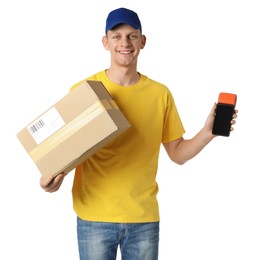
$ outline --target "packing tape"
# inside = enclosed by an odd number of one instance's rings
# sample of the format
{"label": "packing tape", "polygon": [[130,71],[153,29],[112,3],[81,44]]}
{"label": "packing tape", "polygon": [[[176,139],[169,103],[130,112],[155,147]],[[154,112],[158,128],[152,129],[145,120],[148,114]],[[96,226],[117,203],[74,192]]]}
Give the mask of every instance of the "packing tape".
{"label": "packing tape", "polygon": [[115,110],[119,110],[119,108],[115,101],[114,100],[110,100],[111,105],[112,105]]}
{"label": "packing tape", "polygon": [[109,102],[108,100],[104,99],[105,100],[98,101],[89,107],[89,108],[84,111],[71,121],[65,125],[63,127],[53,134],[43,142],[32,150],[31,150],[29,154],[33,161],[37,161],[50,151],[58,146],[59,143],[61,143],[77,132],[77,131],[90,122],[99,115],[107,110],[112,109],[112,107]]}

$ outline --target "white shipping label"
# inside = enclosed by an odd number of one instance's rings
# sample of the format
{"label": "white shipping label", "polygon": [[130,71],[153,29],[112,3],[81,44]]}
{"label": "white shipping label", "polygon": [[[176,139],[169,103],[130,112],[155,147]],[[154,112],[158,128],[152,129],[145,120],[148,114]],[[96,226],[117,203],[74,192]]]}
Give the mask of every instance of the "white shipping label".
{"label": "white shipping label", "polygon": [[50,136],[53,134],[62,127],[65,123],[63,119],[55,107],[52,107],[40,117],[30,124],[27,128],[37,144],[39,144],[45,140]]}

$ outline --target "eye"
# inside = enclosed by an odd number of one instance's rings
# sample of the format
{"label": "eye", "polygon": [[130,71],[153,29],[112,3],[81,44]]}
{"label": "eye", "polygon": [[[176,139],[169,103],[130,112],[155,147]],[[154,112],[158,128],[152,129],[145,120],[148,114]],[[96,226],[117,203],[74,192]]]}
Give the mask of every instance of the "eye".
{"label": "eye", "polygon": [[138,39],[138,35],[136,34],[131,34],[130,36],[130,40],[134,40]]}
{"label": "eye", "polygon": [[120,35],[114,35],[113,34],[112,39],[116,40],[120,39]]}

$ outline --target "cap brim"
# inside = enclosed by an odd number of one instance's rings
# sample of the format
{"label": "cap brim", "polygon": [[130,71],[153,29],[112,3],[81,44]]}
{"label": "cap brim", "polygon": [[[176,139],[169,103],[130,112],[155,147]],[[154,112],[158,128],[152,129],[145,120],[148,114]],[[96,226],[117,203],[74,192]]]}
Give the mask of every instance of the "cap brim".
{"label": "cap brim", "polygon": [[132,22],[121,19],[122,20],[114,21],[114,23],[108,24],[107,29],[107,30],[111,30],[118,25],[123,24],[127,24],[134,28],[135,29],[141,29],[139,24],[133,23]]}

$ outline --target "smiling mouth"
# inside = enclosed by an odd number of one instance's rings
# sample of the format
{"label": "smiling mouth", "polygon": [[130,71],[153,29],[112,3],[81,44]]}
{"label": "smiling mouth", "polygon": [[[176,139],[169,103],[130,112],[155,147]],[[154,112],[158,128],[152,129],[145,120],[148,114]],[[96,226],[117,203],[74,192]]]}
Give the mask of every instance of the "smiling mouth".
{"label": "smiling mouth", "polygon": [[119,51],[120,54],[129,54],[133,52],[134,51]]}

